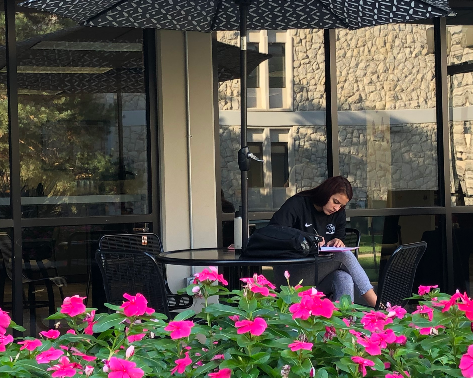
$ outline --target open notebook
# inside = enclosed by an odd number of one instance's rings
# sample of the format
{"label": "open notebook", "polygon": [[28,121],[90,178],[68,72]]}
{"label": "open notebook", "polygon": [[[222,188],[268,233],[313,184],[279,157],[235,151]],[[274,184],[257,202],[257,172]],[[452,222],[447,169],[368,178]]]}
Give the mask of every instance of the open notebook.
{"label": "open notebook", "polygon": [[358,247],[328,247],[324,246],[320,248],[320,252],[339,252],[350,251],[358,249]]}

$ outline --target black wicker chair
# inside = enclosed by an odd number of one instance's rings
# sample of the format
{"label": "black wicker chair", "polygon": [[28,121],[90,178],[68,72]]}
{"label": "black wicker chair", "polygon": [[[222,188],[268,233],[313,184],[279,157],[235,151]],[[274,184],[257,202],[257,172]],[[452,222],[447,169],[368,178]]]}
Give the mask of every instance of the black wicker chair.
{"label": "black wicker chair", "polygon": [[[64,297],[62,287],[67,285],[65,278],[59,276],[56,267],[55,262],[48,259],[38,260],[32,260],[22,259],[22,282],[27,288],[27,293],[23,292],[23,305],[24,309],[29,309],[30,315],[30,335],[36,335],[36,321],[43,328],[42,319],[37,319],[36,314],[36,309],[40,308],[47,307],[50,315],[56,313],[56,306],[53,287],[57,286],[62,303]],[[12,302],[4,302],[5,276],[13,281],[12,262],[12,245],[11,240],[8,234],[1,232],[0,237],[1,269],[0,273],[2,285],[0,289],[0,305],[3,310],[12,310]],[[37,300],[36,293],[43,290],[38,290],[38,285],[45,285],[47,296],[47,300]],[[48,327],[53,328],[54,321],[51,320]]]}
{"label": "black wicker chair", "polygon": [[95,257],[102,275],[107,302],[116,305],[120,305],[124,302],[123,294],[126,293],[133,295],[140,293],[147,298],[149,307],[153,308],[157,312],[165,314],[169,319],[171,318],[168,306],[167,296],[165,290],[165,283],[159,265],[154,257],[150,254],[142,251],[124,250],[97,250]]}
{"label": "black wicker chair", "polygon": [[140,233],[138,234],[124,234],[104,235],[99,242],[99,251],[115,250],[118,251],[123,250],[127,250],[147,252],[155,258],[164,281],[164,288],[167,298],[169,311],[174,311],[180,309],[185,309],[191,307],[193,304],[193,298],[186,294],[176,294],[171,292],[167,282],[166,269],[165,264],[163,264],[157,259],[157,255],[163,251],[161,240],[155,233]]}
{"label": "black wicker chair", "polygon": [[377,297],[376,309],[385,308],[388,302],[393,305],[405,306],[408,302],[407,298],[412,296],[412,292],[413,284],[417,267],[428,245],[424,242],[416,242],[418,243],[405,244],[398,247],[392,254],[387,262],[379,281]]}
{"label": "black wicker chair", "polygon": [[[354,228],[348,228],[348,226],[345,230],[345,234],[344,243],[347,247],[359,247],[361,235],[359,230]],[[357,259],[358,259],[358,249],[354,249],[354,253]]]}

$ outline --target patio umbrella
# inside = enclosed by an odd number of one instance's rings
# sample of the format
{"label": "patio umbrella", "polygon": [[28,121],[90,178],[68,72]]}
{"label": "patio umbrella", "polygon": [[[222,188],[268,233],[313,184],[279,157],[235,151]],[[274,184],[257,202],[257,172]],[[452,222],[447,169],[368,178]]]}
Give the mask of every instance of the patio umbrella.
{"label": "patio umbrella", "polygon": [[[445,16],[449,14],[448,0],[181,0],[177,1],[158,0],[28,0],[20,5],[53,13],[76,20],[83,25],[167,29],[189,31],[211,32],[218,30],[240,30],[241,122],[241,148],[238,154],[239,167],[241,171],[242,217],[243,231],[248,229],[247,173],[251,156],[247,144],[247,109],[246,105],[247,55],[246,40],[247,30],[276,30],[317,28],[321,29],[340,28],[356,29],[371,26],[392,23],[409,22],[422,19]],[[245,247],[248,236],[247,231],[243,233],[243,247]]]}

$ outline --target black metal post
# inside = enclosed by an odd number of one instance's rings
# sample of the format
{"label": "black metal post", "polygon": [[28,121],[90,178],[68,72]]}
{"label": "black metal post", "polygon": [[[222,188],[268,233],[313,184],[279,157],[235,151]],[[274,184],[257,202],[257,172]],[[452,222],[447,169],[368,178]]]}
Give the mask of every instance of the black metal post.
{"label": "black metal post", "polygon": [[[22,246],[21,223],[21,207],[20,174],[19,137],[18,114],[18,96],[16,39],[15,22],[15,0],[8,0],[4,2],[6,18],[6,34],[7,48],[6,52],[7,72],[8,121],[9,141],[10,177],[10,191],[11,195],[10,202],[12,211],[13,227],[12,235],[13,277],[12,290],[13,320],[18,324],[23,324],[22,267]],[[18,332],[14,330],[14,336],[19,336]]]}
{"label": "black metal post", "polygon": [[248,174],[249,166],[247,140],[247,40],[247,23],[248,11],[251,0],[234,0],[239,7],[240,19],[240,95],[241,99],[240,103],[241,117],[241,149],[238,156],[239,166],[241,173],[241,185],[242,227],[242,249],[245,249],[248,239],[249,226],[248,215]]}
{"label": "black metal post", "polygon": [[325,80],[326,102],[326,126],[327,148],[327,163],[328,177],[331,177],[339,175],[339,161],[338,122],[337,82],[336,69],[336,29],[324,29],[325,68]]}

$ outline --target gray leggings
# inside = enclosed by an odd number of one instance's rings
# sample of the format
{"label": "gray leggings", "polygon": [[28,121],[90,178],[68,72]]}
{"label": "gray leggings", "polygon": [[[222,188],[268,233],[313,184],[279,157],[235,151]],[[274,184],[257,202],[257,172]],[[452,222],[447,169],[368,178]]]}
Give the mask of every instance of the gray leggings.
{"label": "gray leggings", "polygon": [[373,288],[366,273],[352,252],[335,252],[332,259],[318,264],[318,282],[316,286],[317,290],[321,291],[328,295],[332,294],[332,300],[339,300],[342,295],[350,295],[353,302],[354,298],[354,286],[357,287],[362,296],[369,290]]}
{"label": "gray leggings", "polygon": [[303,279],[302,286],[308,286],[313,285],[333,300],[339,300],[342,295],[349,295],[354,302],[354,286],[357,287],[361,295],[365,294],[369,290],[373,288],[365,272],[352,252],[334,252],[332,257],[327,259],[319,258],[317,265],[317,282],[315,282],[315,276],[314,265],[291,265],[274,267],[275,281],[276,285],[287,285],[283,275],[285,270],[288,270],[291,276],[290,281],[291,285],[296,285]]}

